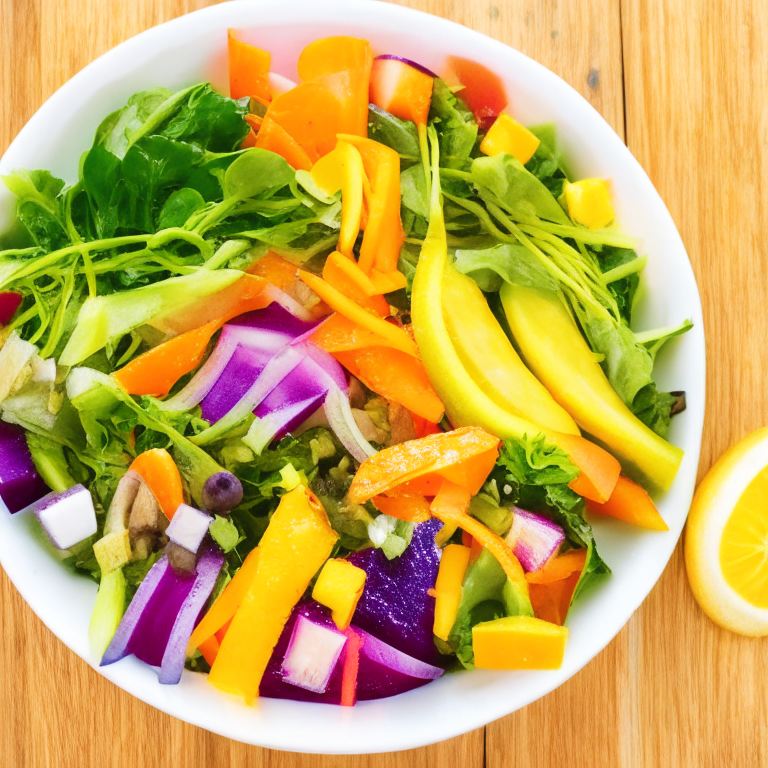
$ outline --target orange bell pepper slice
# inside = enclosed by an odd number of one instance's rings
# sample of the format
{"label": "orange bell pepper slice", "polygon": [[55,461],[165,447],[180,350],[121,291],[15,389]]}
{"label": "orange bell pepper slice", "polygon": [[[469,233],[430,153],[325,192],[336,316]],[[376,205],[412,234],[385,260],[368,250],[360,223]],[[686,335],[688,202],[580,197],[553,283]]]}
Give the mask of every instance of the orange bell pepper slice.
{"label": "orange bell pepper slice", "polygon": [[300,271],[299,275],[303,281],[335,311],[352,321],[387,339],[387,343],[393,347],[418,358],[418,350],[414,341],[403,329],[385,321],[380,317],[365,309],[321,278],[305,271]]}
{"label": "orange bell pepper slice", "polygon": [[198,647],[201,653],[208,664],[212,666],[216,659],[220,646],[218,639],[214,635],[201,643]]}
{"label": "orange bell pepper slice", "polygon": [[653,530],[668,531],[669,527],[659,513],[647,492],[640,486],[622,474],[618,480],[609,499],[602,504],[588,499],[586,503],[588,511],[597,514],[610,516],[633,525]]}
{"label": "orange bell pepper slice", "polygon": [[306,46],[298,57],[297,66],[298,75],[302,81],[311,80],[349,70],[370,70],[373,62],[372,52],[368,40],[347,36],[333,36],[316,40]]}
{"label": "orange bell pepper slice", "polygon": [[228,48],[230,91],[231,98],[238,99],[247,96],[259,97],[270,101],[271,95],[268,79],[271,61],[271,57],[269,53],[237,39],[235,30],[229,29],[228,34]]}
{"label": "orange bell pepper slice", "polygon": [[418,495],[405,495],[396,497],[392,497],[380,495],[373,497],[372,501],[377,508],[383,513],[402,520],[413,522],[423,522],[430,519],[429,503],[424,496]]}
{"label": "orange bell pepper slice", "polygon": [[341,74],[350,76],[349,95],[349,119],[356,127],[349,132],[362,136],[367,136],[369,87],[373,57],[369,42],[363,39],[346,36],[335,36],[317,40],[307,45],[299,56],[297,63],[298,77],[303,81],[313,81]]}
{"label": "orange bell pepper slice", "polygon": [[526,597],[529,593],[528,583],[521,565],[508,544],[496,534],[466,512],[471,498],[467,491],[446,480],[430,506],[432,514],[448,526],[456,526],[467,532],[494,555],[510,580]]}
{"label": "orange bell pepper slice", "polygon": [[155,496],[163,512],[169,520],[173,519],[175,513],[179,505],[184,503],[182,480],[178,468],[169,453],[164,449],[155,448],[145,451],[135,458],[129,468],[138,473],[145,481]]}
{"label": "orange bell pepper slice", "polygon": [[529,584],[530,598],[536,617],[563,626],[577,585],[586,562],[587,549],[580,549],[571,551],[550,560],[540,571],[525,574]]}
{"label": "orange bell pepper slice", "polygon": [[267,113],[256,136],[255,146],[275,153],[281,156],[295,169],[309,171],[312,167],[312,161],[307,153],[297,141]]}
{"label": "orange bell pepper slice", "polygon": [[424,437],[429,434],[436,434],[442,431],[437,423],[430,422],[414,413],[411,413],[414,424],[414,427],[417,437]]}
{"label": "orange bell pepper slice", "polygon": [[284,291],[292,286],[296,281],[298,274],[298,267],[272,251],[269,251],[251,266],[247,271],[248,273],[262,278],[273,285]]}
{"label": "orange bell pepper slice", "polygon": [[[265,116],[265,122],[272,120],[285,130],[301,147],[313,163],[336,147],[338,134],[367,135],[367,102],[368,74],[360,70],[349,70],[301,83],[290,90],[277,96],[272,100]],[[364,113],[361,108],[363,92],[366,104]]]}
{"label": "orange bell pepper slice", "polygon": [[256,146],[256,134],[252,128],[243,140],[240,146],[240,149],[245,149],[252,148]]}
{"label": "orange bell pepper slice", "polygon": [[149,350],[130,362],[125,366],[111,375],[130,395],[151,395],[157,397],[162,397],[168,394],[175,383],[184,375],[190,372],[200,364],[212,336],[223,324],[223,320],[214,320],[200,327],[177,336]]}
{"label": "orange bell pepper slice", "polygon": [[407,280],[404,274],[396,270],[385,273],[381,272],[376,269],[372,269],[370,273],[370,279],[374,289],[378,293],[385,294],[406,288],[407,286]]}
{"label": "orange bell pepper slice", "polygon": [[411,121],[418,125],[426,125],[431,102],[434,81],[432,77],[401,61],[390,59],[376,59],[373,64],[371,76],[370,98],[371,102],[401,119]]}
{"label": "orange bell pepper slice", "polygon": [[376,393],[403,406],[412,412],[431,422],[440,422],[444,413],[444,406],[431,384],[424,367],[420,360],[397,349],[386,346],[372,346],[344,352],[337,352],[333,354],[339,362]]}
{"label": "orange bell pepper slice", "polygon": [[310,338],[315,345],[332,354],[374,346],[386,346],[389,340],[370,330],[357,324],[340,314],[334,313],[321,324],[317,328]]}
{"label": "orange bell pepper slice", "polygon": [[294,607],[317,572],[330,555],[338,537],[331,527],[323,507],[305,487],[299,486],[283,496],[261,540],[258,567],[224,637],[208,678],[211,684],[223,691],[244,697],[248,704],[256,698],[261,679],[281,633]]}
{"label": "orange bell pepper slice", "polygon": [[479,427],[463,427],[454,431],[437,434],[391,446],[378,452],[361,464],[348,490],[348,499],[354,503],[363,503],[374,496],[382,494],[403,483],[415,480],[426,474],[442,472],[478,455],[498,449],[499,439]]}
{"label": "orange bell pepper slice", "polygon": [[580,436],[562,433],[553,433],[551,439],[556,445],[565,451],[572,462],[581,472],[569,485],[570,489],[584,497],[600,503],[607,502],[617,483],[621,470],[621,465],[615,457],[600,447]]}
{"label": "orange bell pepper slice", "polygon": [[581,572],[585,565],[588,552],[586,548],[570,550],[563,554],[550,559],[540,570],[526,574],[526,580],[531,584],[550,584],[565,579],[575,572]]}
{"label": "orange bell pepper slice", "polygon": [[391,313],[389,305],[384,296],[368,293],[368,290],[373,287],[370,280],[355,262],[336,251],[330,254],[327,258],[323,268],[323,279],[353,301],[368,310],[383,318],[388,317]]}
{"label": "orange bell pepper slice", "polygon": [[371,195],[364,237],[360,251],[359,265],[364,272],[370,273],[373,268],[385,274],[396,271],[400,252],[405,237],[400,216],[401,195],[400,190],[400,158],[396,151],[373,140],[352,135],[340,135],[339,138],[347,141],[358,149],[361,155],[366,174],[371,184]]}
{"label": "orange bell pepper slice", "polygon": [[316,184],[327,194],[332,195],[341,190],[341,221],[338,250],[349,259],[355,259],[352,250],[361,226],[361,220],[363,208],[365,171],[359,151],[348,142],[338,141],[336,148],[316,162],[311,171],[311,175]]}
{"label": "orange bell pepper slice", "polygon": [[192,633],[187,645],[187,656],[191,655],[196,648],[203,650],[202,645],[212,638],[230,622],[248,591],[258,569],[259,555],[258,546],[248,554],[240,567],[209,610],[203,617]]}

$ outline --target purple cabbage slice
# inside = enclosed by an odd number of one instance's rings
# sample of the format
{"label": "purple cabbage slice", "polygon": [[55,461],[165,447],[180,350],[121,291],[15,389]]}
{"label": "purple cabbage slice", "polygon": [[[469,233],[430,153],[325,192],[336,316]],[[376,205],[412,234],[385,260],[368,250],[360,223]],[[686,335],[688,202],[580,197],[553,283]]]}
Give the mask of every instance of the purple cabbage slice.
{"label": "purple cabbage slice", "polygon": [[441,553],[435,542],[435,535],[443,525],[439,520],[433,519],[415,525],[411,543],[400,557],[389,561],[380,549],[369,549],[354,553],[349,558],[350,562],[366,571],[367,577],[364,591],[353,617],[353,624],[404,653],[428,664],[437,664],[440,658],[433,639],[435,599],[427,593],[435,586]]}
{"label": "purple cabbage slice", "polygon": [[20,427],[0,421],[0,497],[11,513],[17,512],[43,497],[49,490],[35,468],[27,443],[24,430]]}

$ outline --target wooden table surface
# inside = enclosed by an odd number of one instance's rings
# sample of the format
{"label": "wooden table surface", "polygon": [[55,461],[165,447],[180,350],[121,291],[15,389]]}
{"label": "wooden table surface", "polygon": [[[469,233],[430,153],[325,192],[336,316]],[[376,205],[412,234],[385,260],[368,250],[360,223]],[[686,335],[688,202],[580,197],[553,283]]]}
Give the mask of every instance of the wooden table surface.
{"label": "wooden table surface", "polygon": [[[705,618],[690,595],[679,546],[658,585],[615,640],[579,674],[543,700],[471,734],[421,750],[368,757],[331,758],[281,753],[242,745],[176,720],[145,705],[102,678],[61,643],[28,608],[4,574],[0,575],[0,765],[4,768],[132,768],[352,766],[506,768],[708,768],[768,766],[768,642],[726,634]],[[703,301],[708,353],[708,405],[700,474],[736,439],[768,422],[768,324],[764,319],[768,285],[768,253],[764,244],[768,209],[768,9],[765,0],[402,0],[401,4],[445,16],[510,44],[556,72],[587,98],[626,141],[667,203],[691,257]],[[0,0],[0,154],[43,101],[97,55],[148,27],[208,4],[205,0]]]}

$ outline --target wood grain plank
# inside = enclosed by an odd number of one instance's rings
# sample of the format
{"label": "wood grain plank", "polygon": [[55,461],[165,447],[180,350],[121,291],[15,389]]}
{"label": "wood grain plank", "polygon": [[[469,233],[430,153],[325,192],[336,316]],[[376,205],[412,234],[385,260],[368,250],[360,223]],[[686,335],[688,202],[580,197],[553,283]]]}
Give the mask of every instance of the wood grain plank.
{"label": "wood grain plank", "polygon": [[[650,176],[670,210],[688,250],[701,292],[707,340],[707,408],[700,477],[732,442],[768,422],[768,394],[764,374],[768,367],[768,326],[762,321],[768,276],[764,230],[768,215],[768,68],[768,7],[760,0],[646,3],[641,0],[623,0],[627,130],[628,145]],[[698,610],[687,584],[680,546],[660,582],[642,608],[643,623],[639,651],[638,704],[642,734],[627,765],[685,768],[768,765],[768,712],[765,670],[768,650],[765,640],[742,638],[719,629]]]}

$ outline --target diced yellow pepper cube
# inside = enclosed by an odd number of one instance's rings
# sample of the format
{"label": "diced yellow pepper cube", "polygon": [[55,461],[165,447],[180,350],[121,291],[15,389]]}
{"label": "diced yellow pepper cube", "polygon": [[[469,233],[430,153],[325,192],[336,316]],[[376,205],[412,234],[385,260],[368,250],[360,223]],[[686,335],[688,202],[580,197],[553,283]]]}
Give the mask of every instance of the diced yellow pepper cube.
{"label": "diced yellow pepper cube", "polygon": [[473,629],[473,649],[476,668],[507,670],[531,670],[558,669],[562,664],[565,647],[568,636],[568,629],[530,616],[512,616],[478,624]]}
{"label": "diced yellow pepper cube", "polygon": [[531,158],[540,144],[540,140],[529,130],[507,115],[502,113],[497,118],[487,133],[480,145],[481,152],[490,156],[506,153],[514,156],[523,164],[527,163]]}
{"label": "diced yellow pepper cube", "polygon": [[451,544],[445,547],[442,554],[434,591],[436,599],[433,633],[439,638],[446,641],[456,619],[461,599],[461,592],[464,576],[469,562],[470,548],[462,545]]}
{"label": "diced yellow pepper cube", "polygon": [[103,574],[108,573],[130,562],[132,555],[130,543],[129,531],[127,529],[108,534],[93,544],[93,548],[96,559]]}
{"label": "diced yellow pepper cube", "polygon": [[366,572],[348,561],[341,559],[330,559],[325,564],[319,575],[313,590],[312,596],[314,600],[331,609],[333,619],[339,629],[343,630],[348,627],[363,591],[366,578]]}
{"label": "diced yellow pepper cube", "polygon": [[572,183],[565,183],[564,194],[569,216],[576,222],[594,230],[600,229],[611,223],[615,216],[607,181],[596,178],[591,178]]}

